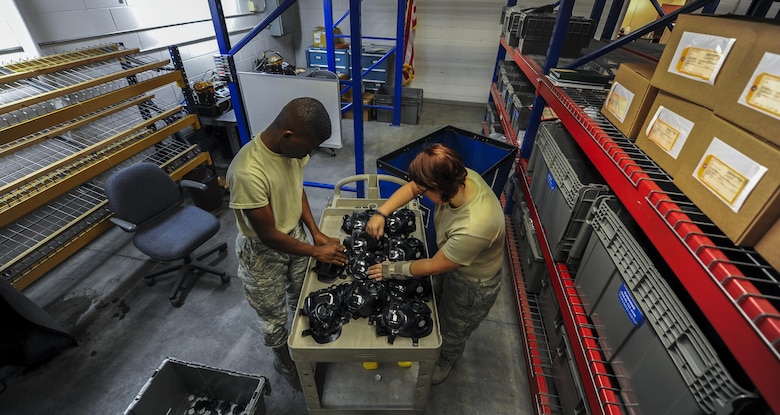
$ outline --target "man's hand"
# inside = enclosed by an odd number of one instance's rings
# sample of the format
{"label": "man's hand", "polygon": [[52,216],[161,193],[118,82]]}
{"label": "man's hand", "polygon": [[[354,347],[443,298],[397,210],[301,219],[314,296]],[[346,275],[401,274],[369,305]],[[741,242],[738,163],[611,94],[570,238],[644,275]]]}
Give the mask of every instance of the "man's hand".
{"label": "man's hand", "polygon": [[338,238],[332,237],[330,237],[321,232],[320,232],[315,235],[313,235],[314,245],[318,245],[336,244],[340,244],[341,242]]}
{"label": "man's hand", "polygon": [[340,243],[336,238],[336,242],[332,242],[320,245],[319,244],[315,246],[315,252],[313,256],[319,261],[323,263],[335,264],[336,265],[343,266],[348,263],[348,259],[346,255],[346,247]]}

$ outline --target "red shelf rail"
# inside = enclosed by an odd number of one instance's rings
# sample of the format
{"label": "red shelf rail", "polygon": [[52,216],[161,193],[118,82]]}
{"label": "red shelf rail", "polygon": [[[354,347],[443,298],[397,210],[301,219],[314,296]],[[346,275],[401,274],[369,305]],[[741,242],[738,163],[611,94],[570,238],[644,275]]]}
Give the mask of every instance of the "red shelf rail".
{"label": "red shelf rail", "polygon": [[503,35],[500,39],[500,43],[506,52],[506,56],[512,58],[518,65],[527,78],[537,87],[543,76],[541,67],[531,58],[519,52],[507,43]]}
{"label": "red shelf rail", "polygon": [[[605,133],[606,125],[598,123],[564,91],[552,85],[548,79],[544,78],[537,91],[547,102],[588,157],[602,174],[609,185],[663,257],[774,412],[780,413],[780,315],[767,294],[762,293],[754,283],[760,275],[745,275],[744,268],[761,275],[768,268],[757,263],[737,264],[731,261],[724,252],[688,213],[694,207],[688,202],[680,202],[681,197],[645,169],[649,160],[641,160],[643,153],[637,149],[627,150],[625,143],[619,145],[614,134]],[[594,112],[591,104],[588,111]]]}
{"label": "red shelf rail", "polygon": [[535,228],[554,292],[561,311],[563,323],[566,329],[582,382],[591,413],[615,415],[624,413],[617,392],[618,388],[605,361],[603,354],[597,341],[597,337],[592,325],[588,319],[571,276],[566,265],[554,261],[536,209],[532,201],[527,177],[524,172],[517,178],[529,209],[530,215]]}
{"label": "red shelf rail", "polygon": [[518,244],[520,237],[515,231],[511,216],[505,216],[507,232],[506,245],[509,256],[509,263],[514,275],[514,283],[515,303],[521,328],[520,332],[525,350],[526,364],[531,395],[535,402],[537,415],[543,415],[558,413],[557,399],[549,389],[548,384],[549,373],[544,370],[551,367],[552,359],[547,339],[539,336],[537,328],[541,326],[541,317],[532,311],[532,304],[538,304],[534,294],[528,294],[519,261]]}
{"label": "red shelf rail", "polygon": [[[554,262],[536,210],[531,199],[523,161],[519,159],[516,163],[517,175],[535,227],[558,303],[561,307],[564,322],[586,395],[586,400],[592,413],[603,414],[619,414],[623,413],[612,377],[596,339],[596,334],[588,320],[571,277],[565,265]],[[549,359],[549,347],[546,339],[539,338],[535,326],[539,326],[540,322],[534,320],[530,303],[535,304],[535,295],[525,292],[525,284],[519,264],[514,232],[507,232],[507,246],[516,280],[514,286],[517,311],[523,330],[521,330],[527,354],[527,361],[531,392],[535,399],[537,407],[537,414],[546,414],[556,406],[548,388],[545,378],[544,367],[549,364],[545,359]],[[491,86],[491,93],[507,137],[516,146],[517,139],[512,129],[496,85]],[[512,219],[507,219],[507,229],[513,229]]]}

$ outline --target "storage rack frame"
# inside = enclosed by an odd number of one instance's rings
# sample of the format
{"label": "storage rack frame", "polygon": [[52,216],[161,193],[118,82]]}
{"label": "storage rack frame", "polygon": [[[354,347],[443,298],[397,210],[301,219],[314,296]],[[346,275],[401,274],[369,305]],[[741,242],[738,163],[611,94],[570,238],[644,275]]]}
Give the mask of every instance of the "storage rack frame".
{"label": "storage rack frame", "polygon": [[[583,109],[587,107],[600,108],[604,98],[580,90],[555,87],[545,74],[558,63],[558,53],[571,13],[573,1],[563,0],[547,57],[540,64],[532,57],[523,55],[501,38],[497,62],[510,57],[536,87],[537,93],[528,127],[522,140],[513,131],[494,80],[489,97],[495,104],[507,139],[521,148],[516,171],[537,232],[552,283],[574,351],[576,361],[585,389],[588,406],[592,413],[622,413],[624,409],[615,399],[615,383],[603,371],[603,360],[597,347],[592,347],[592,331],[580,311],[578,297],[565,264],[554,262],[531,199],[525,169],[543,109],[547,106],[555,112],[574,139],[604,177],[607,183],[657,249],[773,412],[780,412],[780,395],[776,392],[780,378],[780,317],[776,297],[771,294],[780,284],[778,273],[764,262],[754,251],[735,246],[671,183],[671,179],[658,166],[600,115]],[[705,7],[705,11],[713,11],[718,2],[703,0],[694,3],[632,33],[632,37],[625,37],[573,62],[569,67],[575,68],[615,50],[661,25],[665,25],[677,14]],[[531,393],[537,404],[537,413],[555,413],[554,401],[543,378],[549,373],[530,357],[529,373]],[[511,261],[517,281],[515,285],[519,319],[525,321],[533,295],[525,292],[520,269],[512,246],[515,242],[508,231]],[[521,324],[527,354],[533,357],[544,341],[528,331],[528,325]],[[600,13],[598,1],[592,14],[598,18]],[[758,14],[763,8],[750,6]]]}
{"label": "storage rack frame", "polygon": [[[349,36],[353,63],[350,71],[351,81],[341,81],[348,85],[342,93],[350,88],[354,91],[362,91],[362,75],[375,67],[379,62],[364,70],[361,66],[362,39],[395,40],[395,46],[381,59],[385,59],[391,54],[395,54],[395,89],[393,109],[393,125],[400,125],[401,85],[404,47],[403,42],[405,29],[404,22],[407,0],[397,0],[396,38],[386,38],[363,36],[361,23],[362,7],[362,0],[349,0],[349,10],[334,23],[332,0],[323,0],[324,17],[326,30],[326,48],[328,52],[328,69],[335,73],[335,46],[333,28],[349,14],[350,32]],[[244,37],[231,47],[229,32],[220,0],[208,0],[220,55],[215,58],[220,76],[227,84],[231,94],[232,105],[235,113],[241,145],[248,143],[251,138],[246,114],[237,79],[237,72],[233,58],[243,47],[298,0],[286,0],[273,10]],[[354,116],[355,174],[365,174],[363,123],[362,116]],[[352,110],[354,114],[363,114],[362,93],[352,93],[352,101],[342,107],[342,114]],[[333,184],[305,182],[305,185],[333,189]],[[362,183],[358,183],[357,190],[358,197],[363,197],[365,191]]]}

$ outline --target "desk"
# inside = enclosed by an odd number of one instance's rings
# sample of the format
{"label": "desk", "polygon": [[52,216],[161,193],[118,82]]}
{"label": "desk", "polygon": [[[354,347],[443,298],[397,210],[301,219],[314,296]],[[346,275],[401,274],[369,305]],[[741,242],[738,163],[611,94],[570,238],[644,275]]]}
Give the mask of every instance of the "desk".
{"label": "desk", "polygon": [[214,117],[208,116],[199,116],[200,123],[204,126],[211,126],[224,127],[226,131],[232,155],[237,154],[241,147],[241,142],[237,127],[236,117],[233,108],[224,113]]}
{"label": "desk", "polygon": [[[366,319],[353,320],[343,326],[341,336],[333,342],[322,344],[315,343],[311,336],[303,336],[302,332],[309,327],[307,319],[300,310],[308,294],[329,285],[318,280],[316,273],[311,271],[316,261],[312,258],[305,280],[288,342],[292,358],[296,364],[310,414],[352,414],[356,415],[372,413],[424,415],[429,391],[432,371],[440,350],[442,340],[438,322],[437,308],[433,298],[428,304],[431,309],[434,328],[430,335],[420,338],[418,346],[414,346],[410,338],[397,337],[391,345],[385,336],[377,336],[375,325],[369,325]],[[342,239],[348,235],[340,228],[344,216],[370,205],[381,205],[385,200],[373,199],[353,199],[355,203],[339,203],[338,192],[331,205],[323,210],[319,227],[325,234]],[[412,235],[425,242],[420,210],[414,207],[418,230]],[[362,361],[380,361],[379,370],[365,370],[362,366]],[[413,366],[409,368],[398,368],[397,361],[413,361]],[[335,285],[346,280],[338,280]]]}

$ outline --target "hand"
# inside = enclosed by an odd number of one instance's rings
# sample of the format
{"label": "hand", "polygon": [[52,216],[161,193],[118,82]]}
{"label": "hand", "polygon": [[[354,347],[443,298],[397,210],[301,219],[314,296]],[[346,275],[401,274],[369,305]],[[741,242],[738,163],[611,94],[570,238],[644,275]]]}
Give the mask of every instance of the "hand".
{"label": "hand", "polygon": [[383,236],[385,222],[385,218],[378,214],[373,214],[366,225],[365,231],[370,235],[378,239]]}
{"label": "hand", "polygon": [[314,235],[313,236],[314,244],[319,246],[320,245],[335,244],[339,244],[342,242],[337,238],[330,237],[321,232],[319,232]]}
{"label": "hand", "polygon": [[366,274],[369,278],[374,280],[377,281],[381,281],[384,279],[383,272],[383,267],[381,263],[379,264],[375,264],[369,267],[369,268]]}
{"label": "hand", "polygon": [[338,242],[335,243],[329,243],[315,246],[315,252],[313,256],[319,261],[323,263],[334,264],[342,267],[348,263],[348,259],[346,255],[346,247]]}

